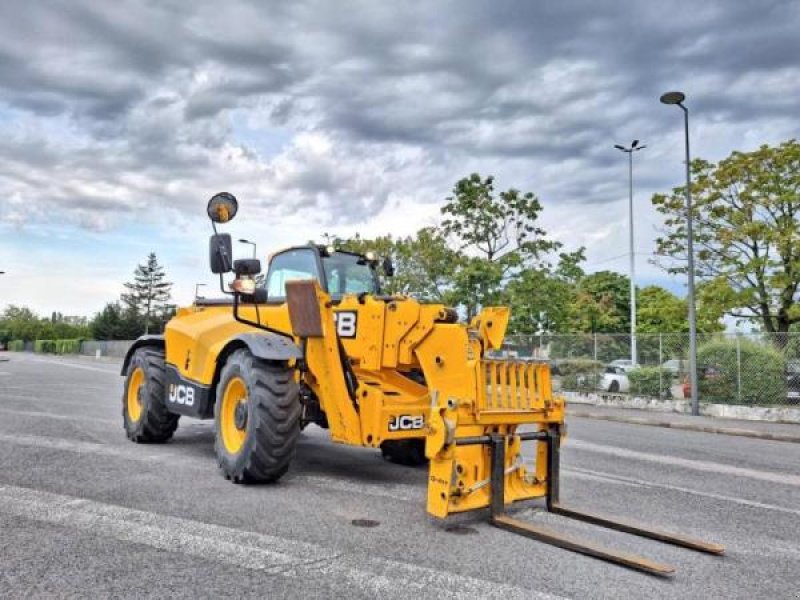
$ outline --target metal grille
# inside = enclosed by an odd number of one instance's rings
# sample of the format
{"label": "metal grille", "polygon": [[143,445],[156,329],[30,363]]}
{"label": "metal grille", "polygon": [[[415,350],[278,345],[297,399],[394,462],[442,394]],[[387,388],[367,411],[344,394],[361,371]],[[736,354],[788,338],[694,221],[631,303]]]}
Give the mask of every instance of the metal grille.
{"label": "metal grille", "polygon": [[493,410],[514,411],[538,409],[543,408],[549,381],[548,365],[526,361],[484,360],[480,362],[484,387],[486,391],[485,395],[479,399],[479,410]]}

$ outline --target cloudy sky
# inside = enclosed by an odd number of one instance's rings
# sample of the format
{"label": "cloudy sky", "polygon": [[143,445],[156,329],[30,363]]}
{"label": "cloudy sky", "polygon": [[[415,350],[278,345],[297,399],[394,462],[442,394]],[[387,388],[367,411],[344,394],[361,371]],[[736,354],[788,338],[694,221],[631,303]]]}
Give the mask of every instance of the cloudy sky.
{"label": "cloudy sky", "polygon": [[260,253],[329,234],[406,234],[436,221],[440,205],[457,179],[474,171],[496,175],[499,186],[534,191],[543,202],[543,225],[569,248],[587,246],[589,270],[627,268],[627,163],[613,145],[639,138],[649,147],[635,156],[637,251],[641,283],[658,282],[680,292],[683,286],[647,264],[660,219],[648,204],[650,195],[682,182],[682,117],[679,109],[658,104],[660,93],[677,88],[688,94],[694,155],[715,159],[800,135],[800,1],[525,2],[229,1],[0,1],[0,10],[0,271],[0,303],[26,304],[44,313],[90,314],[120,293],[121,284],[150,250],[157,252],[175,283],[175,300],[189,302],[196,282],[213,283],[207,270],[205,203],[215,191],[234,192],[241,206],[233,235],[258,240]]}

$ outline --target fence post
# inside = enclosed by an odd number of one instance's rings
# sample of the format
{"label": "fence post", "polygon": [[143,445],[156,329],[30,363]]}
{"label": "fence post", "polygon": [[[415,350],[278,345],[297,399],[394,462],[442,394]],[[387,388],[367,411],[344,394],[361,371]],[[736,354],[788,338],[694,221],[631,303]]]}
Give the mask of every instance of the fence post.
{"label": "fence post", "polygon": [[736,335],[736,344],[737,366],[737,396],[738,404],[741,404],[741,358],[740,339],[740,335],[738,332]]}
{"label": "fence post", "polygon": [[659,333],[658,344],[658,362],[659,384],[659,397],[661,397],[663,390],[663,371],[662,366],[663,362],[662,349],[662,335],[663,334]]}

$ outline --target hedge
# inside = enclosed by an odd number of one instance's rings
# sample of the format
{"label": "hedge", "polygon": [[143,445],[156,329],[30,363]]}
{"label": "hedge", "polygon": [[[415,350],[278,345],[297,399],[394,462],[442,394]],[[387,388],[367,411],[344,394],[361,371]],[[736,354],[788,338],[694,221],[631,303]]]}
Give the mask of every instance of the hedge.
{"label": "hedge", "polygon": [[600,381],[604,367],[602,362],[589,359],[566,359],[557,361],[556,366],[558,372],[561,376],[561,389],[567,391],[592,391],[596,390]]}
{"label": "hedge", "polygon": [[18,352],[24,351],[25,342],[22,340],[12,340],[8,342],[7,347],[8,350]]}
{"label": "hedge", "polygon": [[39,353],[66,354],[76,354],[80,352],[81,339],[60,339],[58,340],[36,340],[34,344],[34,352]]}
{"label": "hedge", "polygon": [[[739,361],[737,361],[737,340],[718,340],[698,347],[698,383],[700,399],[705,402],[736,404],[782,404],[786,402],[787,393],[785,356],[774,347],[745,339],[739,339]],[[741,368],[741,376],[737,377],[739,363]]]}
{"label": "hedge", "polygon": [[632,395],[667,398],[671,397],[671,386],[673,379],[673,375],[669,370],[658,367],[641,367],[630,370],[627,374],[630,385],[630,392]]}

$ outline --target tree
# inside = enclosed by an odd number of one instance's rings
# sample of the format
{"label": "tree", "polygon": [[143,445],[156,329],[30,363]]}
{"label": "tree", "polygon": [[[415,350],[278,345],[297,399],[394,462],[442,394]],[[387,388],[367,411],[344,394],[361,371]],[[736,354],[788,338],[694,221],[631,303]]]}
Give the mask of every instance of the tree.
{"label": "tree", "polygon": [[[800,284],[800,142],[789,140],[776,147],[765,145],[750,153],[735,152],[717,164],[700,159],[692,161],[695,238],[696,275],[703,284],[703,301],[715,304],[719,311],[743,319],[758,319],[767,332],[787,332],[793,324],[800,322],[798,291]],[[655,194],[651,202],[665,217],[665,233],[657,241],[657,251],[664,259],[662,266],[671,273],[686,273],[685,187],[677,187],[669,194]]]}
{"label": "tree", "polygon": [[98,312],[90,323],[90,328],[93,338],[99,340],[128,340],[136,338],[141,332],[144,326],[142,317],[130,309],[125,310],[119,302],[107,303],[102,311]]}
{"label": "tree", "polygon": [[159,322],[164,321],[164,315],[168,314],[169,309],[167,304],[170,298],[172,284],[166,280],[166,274],[163,267],[158,263],[155,253],[151,252],[148,257],[147,263],[138,265],[134,272],[134,280],[123,284],[128,292],[121,295],[121,300],[132,313],[143,317],[144,329],[144,334],[148,334],[155,318]]}
{"label": "tree", "polygon": [[558,265],[554,271],[541,268],[526,269],[509,281],[506,290],[507,300],[512,308],[509,332],[516,334],[561,333],[573,331],[570,315],[570,306],[576,299],[577,282],[583,277],[583,272],[579,265],[584,259],[583,248],[577,252],[560,254]]}
{"label": "tree", "polygon": [[600,271],[582,278],[578,283],[574,301],[570,307],[570,317],[573,332],[600,333],[615,333],[628,332],[630,328],[630,290],[628,277],[612,271]]}
{"label": "tree", "polygon": [[491,175],[483,179],[477,172],[457,182],[441,211],[445,217],[441,226],[443,236],[452,240],[457,251],[463,254],[454,278],[455,299],[465,306],[468,318],[474,317],[480,306],[499,300],[504,285],[510,275],[518,273],[524,268],[548,268],[543,259],[548,253],[559,250],[562,244],[547,239],[546,232],[537,225],[541,204],[533,193],[523,193],[514,188],[495,194],[494,179]]}

